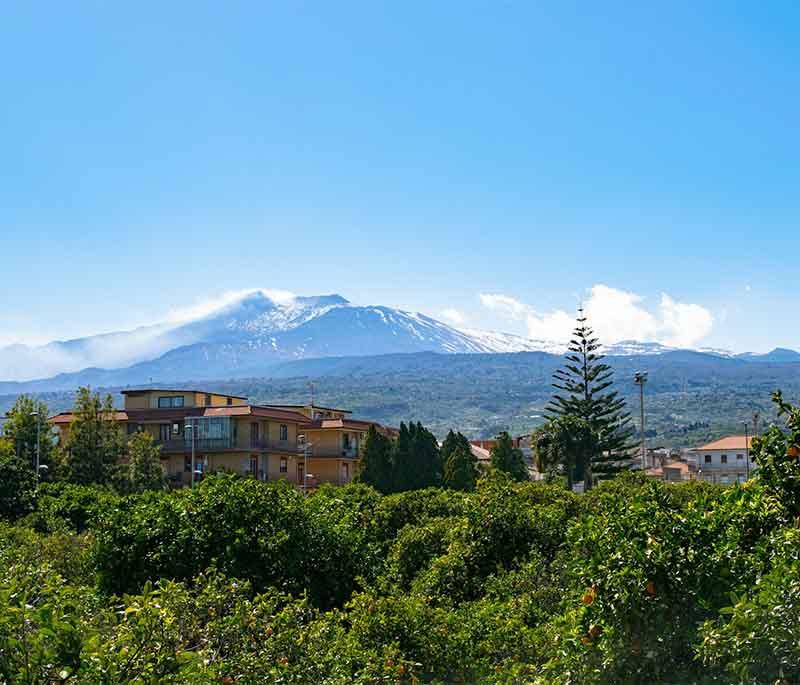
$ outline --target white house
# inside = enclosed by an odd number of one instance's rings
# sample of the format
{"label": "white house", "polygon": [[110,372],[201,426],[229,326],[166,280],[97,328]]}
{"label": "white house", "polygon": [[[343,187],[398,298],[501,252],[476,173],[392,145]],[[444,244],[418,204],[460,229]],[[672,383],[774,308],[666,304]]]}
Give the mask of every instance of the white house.
{"label": "white house", "polygon": [[697,478],[710,482],[724,484],[731,484],[745,481],[756,467],[750,452],[752,437],[738,436],[729,436],[702,446],[696,447],[692,450],[696,460]]}

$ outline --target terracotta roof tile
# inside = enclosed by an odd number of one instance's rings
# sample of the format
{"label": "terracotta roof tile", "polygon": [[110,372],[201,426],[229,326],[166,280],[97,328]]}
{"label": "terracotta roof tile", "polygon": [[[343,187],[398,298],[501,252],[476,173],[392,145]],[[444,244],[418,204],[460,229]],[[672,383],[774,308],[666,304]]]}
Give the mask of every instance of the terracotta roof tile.
{"label": "terracotta roof tile", "polygon": [[752,446],[753,436],[748,436],[747,444],[745,444],[745,436],[729,436],[702,446],[693,448],[696,451],[737,450],[744,450]]}

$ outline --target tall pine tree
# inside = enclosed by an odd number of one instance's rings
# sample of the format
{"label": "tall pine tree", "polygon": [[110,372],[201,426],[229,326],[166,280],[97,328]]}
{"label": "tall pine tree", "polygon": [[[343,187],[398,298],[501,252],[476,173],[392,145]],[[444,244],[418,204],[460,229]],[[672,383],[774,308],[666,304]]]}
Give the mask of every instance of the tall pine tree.
{"label": "tall pine tree", "polygon": [[601,346],[587,320],[581,308],[569,347],[564,366],[555,372],[553,386],[557,391],[545,409],[550,418],[570,416],[585,420],[597,435],[596,450],[591,457],[582,459],[575,466],[575,476],[577,480],[584,480],[586,488],[591,487],[594,478],[607,478],[630,466],[632,449],[631,437],[633,432],[630,414],[626,411],[624,399],[613,388],[613,369],[602,361],[604,357],[599,351]]}

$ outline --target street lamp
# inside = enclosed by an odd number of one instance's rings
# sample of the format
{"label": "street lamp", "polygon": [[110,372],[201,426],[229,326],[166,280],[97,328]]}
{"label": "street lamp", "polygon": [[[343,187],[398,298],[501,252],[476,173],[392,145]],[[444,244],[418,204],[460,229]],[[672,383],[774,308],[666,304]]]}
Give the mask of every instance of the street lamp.
{"label": "street lamp", "polygon": [[302,444],[304,460],[303,475],[303,481],[302,486],[304,495],[307,495],[308,487],[308,457],[312,444],[306,441],[306,435],[304,434],[297,435],[297,440]]}
{"label": "street lamp", "polygon": [[195,424],[196,417],[186,417],[186,422],[185,429],[190,430],[191,432],[191,477],[190,483],[192,488],[194,487],[195,475],[195,445],[196,423]]}
{"label": "street lamp", "polygon": [[745,435],[746,465],[746,480],[749,480],[749,465],[750,461],[749,444],[748,426],[748,422],[743,422],[745,431]]}
{"label": "street lamp", "polygon": [[636,372],[634,375],[634,383],[639,386],[640,392],[640,419],[641,441],[641,448],[642,470],[646,470],[646,452],[645,429],[644,393],[644,386],[648,378],[648,372]]}
{"label": "street lamp", "polygon": [[36,417],[37,431],[36,456],[35,457],[35,481],[37,485],[39,481],[40,463],[40,432],[41,422],[39,419],[39,411],[32,411],[29,416]]}

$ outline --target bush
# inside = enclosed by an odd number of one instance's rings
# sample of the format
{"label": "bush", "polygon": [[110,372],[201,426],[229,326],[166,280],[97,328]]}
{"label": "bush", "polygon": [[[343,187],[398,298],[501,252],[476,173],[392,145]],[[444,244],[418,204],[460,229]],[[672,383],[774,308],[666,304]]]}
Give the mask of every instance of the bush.
{"label": "bush", "polygon": [[42,532],[61,530],[69,530],[80,533],[96,525],[102,515],[119,505],[120,498],[110,490],[102,486],[88,486],[60,482],[41,484],[37,492],[35,510],[26,520],[27,524]]}

